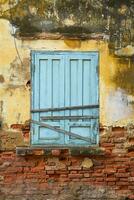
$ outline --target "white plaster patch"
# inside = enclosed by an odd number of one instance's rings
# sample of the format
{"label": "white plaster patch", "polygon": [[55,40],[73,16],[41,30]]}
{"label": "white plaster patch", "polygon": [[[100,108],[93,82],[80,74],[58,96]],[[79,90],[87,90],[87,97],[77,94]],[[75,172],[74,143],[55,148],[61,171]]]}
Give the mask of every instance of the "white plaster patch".
{"label": "white plaster patch", "polygon": [[127,47],[119,49],[120,50],[115,51],[115,55],[120,56],[128,57],[132,57],[134,54],[134,46],[128,45]]}
{"label": "white plaster patch", "polygon": [[93,164],[92,160],[88,158],[84,158],[83,163],[82,161],[81,167],[87,168],[91,168],[93,165]]}
{"label": "white plaster patch", "polygon": [[132,113],[132,107],[133,106],[129,105],[128,95],[123,91],[125,90],[119,89],[118,89],[115,91],[110,92],[109,96],[106,99],[106,119],[111,122],[111,124],[120,120],[123,120],[129,117]]}

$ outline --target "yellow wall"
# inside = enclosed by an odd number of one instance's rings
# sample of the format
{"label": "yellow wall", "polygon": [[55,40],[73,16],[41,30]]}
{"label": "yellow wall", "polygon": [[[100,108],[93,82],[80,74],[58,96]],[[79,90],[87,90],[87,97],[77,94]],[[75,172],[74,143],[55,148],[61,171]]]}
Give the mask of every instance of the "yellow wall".
{"label": "yellow wall", "polygon": [[26,83],[30,78],[30,50],[58,50],[93,51],[99,51],[100,55],[100,72],[99,76],[100,82],[100,123],[104,125],[111,126],[124,126],[133,121],[134,111],[133,101],[134,103],[133,90],[132,86],[129,81],[129,77],[126,77],[125,74],[129,75],[133,70],[129,59],[119,58],[110,55],[107,41],[85,40],[87,41],[73,40],[75,41],[69,40],[16,40],[17,46],[23,65],[21,63],[15,48],[14,37],[10,34],[12,34],[12,29],[10,23],[6,20],[0,19],[0,77],[3,76],[0,79],[0,117],[2,118],[5,129],[9,129],[11,124],[23,123],[30,118],[30,93],[29,88],[26,87]]}

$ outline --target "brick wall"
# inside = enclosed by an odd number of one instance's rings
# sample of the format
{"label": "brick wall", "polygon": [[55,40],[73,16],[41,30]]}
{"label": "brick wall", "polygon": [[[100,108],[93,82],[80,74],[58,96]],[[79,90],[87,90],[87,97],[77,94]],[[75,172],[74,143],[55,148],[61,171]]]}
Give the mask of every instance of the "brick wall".
{"label": "brick wall", "polygon": [[[95,199],[99,200],[106,199],[119,199],[121,200],[134,199],[134,167],[133,134],[133,127],[131,126],[125,128],[115,127],[117,128],[104,127],[100,129],[100,144],[99,148],[83,149],[59,149],[55,150],[45,149],[32,149],[24,148],[18,149],[17,154],[15,150],[9,151],[0,151],[0,200],[10,200],[14,199],[25,200],[45,200],[43,199],[66,200],[72,198],[72,200],[86,199]],[[24,125],[23,128],[23,132],[28,132],[24,130]],[[28,130],[27,126],[25,130]]]}

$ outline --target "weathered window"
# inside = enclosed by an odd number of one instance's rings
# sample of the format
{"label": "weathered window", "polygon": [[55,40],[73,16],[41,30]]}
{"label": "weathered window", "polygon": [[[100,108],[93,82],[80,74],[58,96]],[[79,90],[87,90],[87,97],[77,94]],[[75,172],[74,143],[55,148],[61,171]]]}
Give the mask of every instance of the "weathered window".
{"label": "weathered window", "polygon": [[32,102],[31,111],[32,115],[31,136],[31,141],[32,145],[57,146],[90,146],[98,143],[98,121],[99,111],[98,88],[98,52],[61,52],[63,51],[55,52],[44,52],[32,51],[32,63],[31,67],[32,81]]}

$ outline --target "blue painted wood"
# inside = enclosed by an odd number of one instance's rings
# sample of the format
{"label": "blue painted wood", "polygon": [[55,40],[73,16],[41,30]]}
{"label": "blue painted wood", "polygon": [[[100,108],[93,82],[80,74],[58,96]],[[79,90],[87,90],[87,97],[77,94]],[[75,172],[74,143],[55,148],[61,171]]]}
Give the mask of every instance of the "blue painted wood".
{"label": "blue painted wood", "polygon": [[[68,55],[67,62],[67,66],[65,67],[68,67],[70,72],[69,71],[70,77],[66,75],[67,79],[71,79],[72,80],[68,80],[70,91],[70,106],[77,105],[81,105],[98,104],[98,98],[97,100],[98,94],[97,96],[98,90],[98,76],[97,72],[98,62],[97,65],[94,65],[94,59],[98,59],[97,58],[93,58],[90,54],[88,56],[83,53],[82,55]],[[83,121],[82,120],[74,121],[66,121],[65,129],[81,135],[88,138],[88,137],[92,136],[92,138],[94,138],[96,144],[97,142],[97,136],[98,130],[94,128],[94,123],[96,123],[96,127],[98,125],[96,121],[92,119],[88,121],[88,119]],[[66,137],[66,144],[73,145],[87,145],[89,144],[85,141],[79,140],[78,139],[67,136]],[[70,111],[70,115],[90,115],[94,114],[92,109],[84,109],[81,113],[81,110],[76,110]],[[96,114],[98,115],[98,111]]]}
{"label": "blue painted wood", "polygon": [[[35,66],[34,73],[32,67],[32,109],[52,108],[57,107],[71,106],[99,104],[98,93],[98,52],[40,52],[32,51],[32,66]],[[98,143],[98,119],[88,119],[84,120],[79,120],[47,120],[44,122],[53,126],[61,128],[81,135],[85,137],[91,137],[95,140],[89,144],[88,142],[77,139],[40,126],[38,125],[32,125],[32,135],[31,139],[33,145],[38,145],[42,144],[47,145],[66,145],[70,146],[79,145],[79,146],[84,145],[93,145]],[[46,112],[36,113],[32,114],[32,119],[35,120],[41,121],[41,117],[46,116],[82,116],[86,115],[99,116],[99,110],[94,108],[92,109],[81,109],[60,111]]]}

